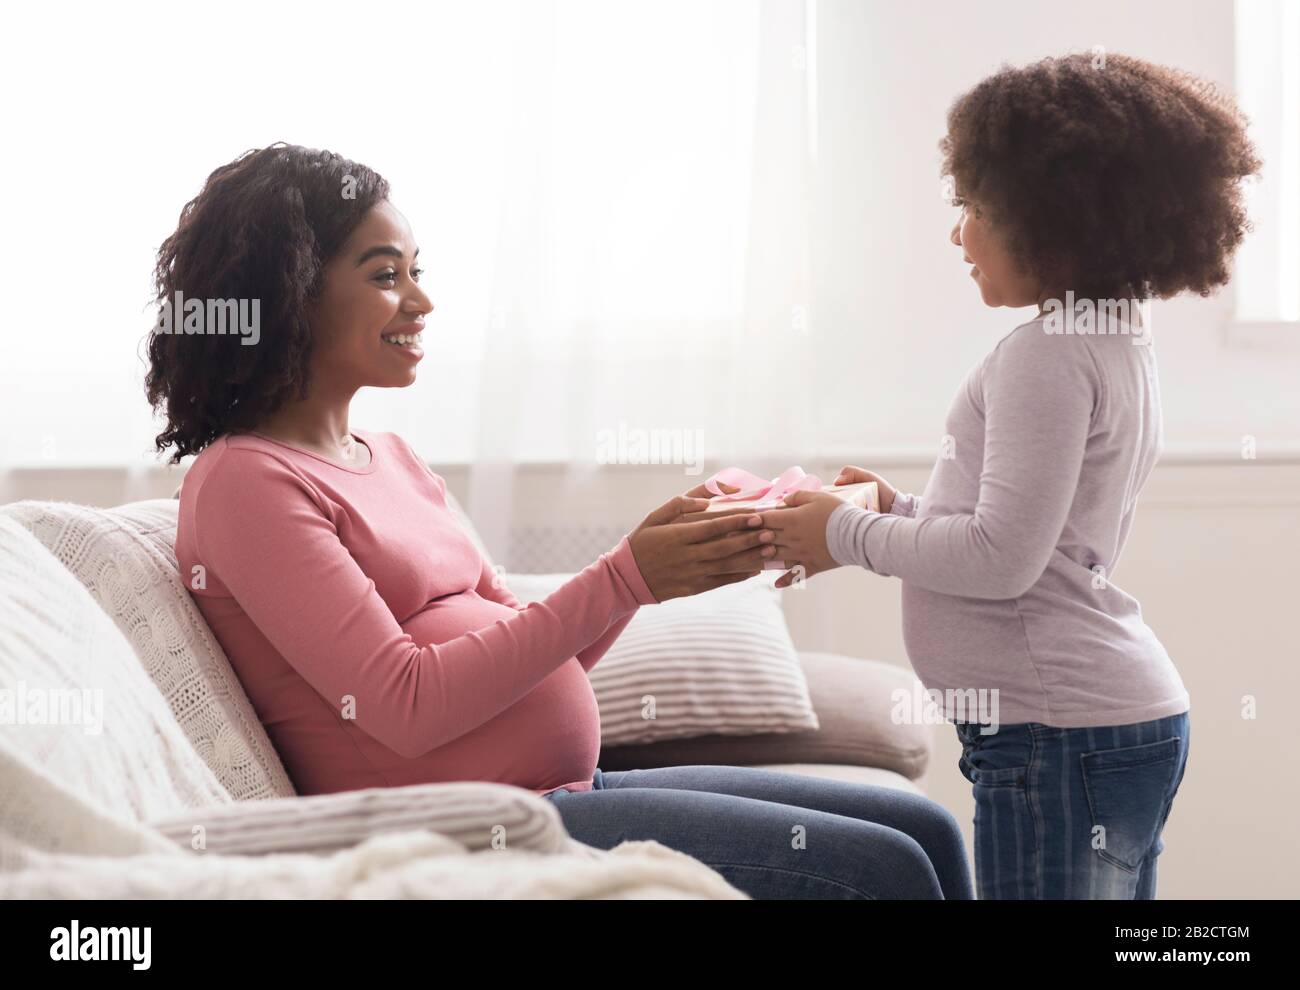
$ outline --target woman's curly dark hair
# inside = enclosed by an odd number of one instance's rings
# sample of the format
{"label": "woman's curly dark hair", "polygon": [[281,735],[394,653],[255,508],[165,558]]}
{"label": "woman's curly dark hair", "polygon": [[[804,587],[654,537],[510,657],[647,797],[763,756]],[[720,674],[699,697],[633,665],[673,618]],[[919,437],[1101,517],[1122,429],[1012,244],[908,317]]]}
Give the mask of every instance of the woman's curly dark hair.
{"label": "woman's curly dark hair", "polygon": [[388,183],[375,171],[331,152],[281,143],[249,151],[211,173],[198,195],[183,207],[177,228],[160,247],[153,277],[160,316],[179,290],[185,300],[259,300],[259,339],[255,347],[244,345],[242,335],[165,333],[156,324],[146,341],[149,367],[145,380],[147,398],[156,412],[162,406],[168,425],[154,440],[158,453],[174,447],[170,463],[200,451],[223,433],[252,428],[292,397],[306,397],[313,340],[306,311],[323,287],[323,270],[371,208],[388,197]]}
{"label": "woman's curly dark hair", "polygon": [[1121,55],[1096,53],[1047,58],[1021,69],[1006,66],[957,99],[949,109],[946,135],[940,143],[944,174],[951,177],[959,205],[968,199],[987,212],[1019,266],[1085,298],[1166,298],[1189,289],[1203,296],[1229,281],[1231,256],[1249,228],[1239,180],[1258,172],[1261,164],[1246,133],[1246,121],[1234,102],[1211,84],[1185,72]]}

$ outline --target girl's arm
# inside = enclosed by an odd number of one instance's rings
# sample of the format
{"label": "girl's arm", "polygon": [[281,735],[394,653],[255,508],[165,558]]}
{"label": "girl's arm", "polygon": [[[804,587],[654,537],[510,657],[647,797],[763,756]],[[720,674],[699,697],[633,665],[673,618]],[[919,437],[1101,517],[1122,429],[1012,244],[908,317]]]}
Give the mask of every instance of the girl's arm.
{"label": "girl's arm", "polygon": [[[1087,438],[1095,412],[1104,394],[1104,384],[1085,337],[1046,335],[1037,324],[1029,324],[1004,337],[985,364],[982,378],[984,450],[977,503],[973,513],[919,519],[870,512],[847,504],[834,510],[827,522],[826,535],[828,553],[840,564],[857,564],[887,576],[896,576],[938,593],[987,599],[1010,599],[1024,594],[1041,577],[1056,547],[1077,490]],[[980,423],[972,420],[964,432],[978,431]]]}

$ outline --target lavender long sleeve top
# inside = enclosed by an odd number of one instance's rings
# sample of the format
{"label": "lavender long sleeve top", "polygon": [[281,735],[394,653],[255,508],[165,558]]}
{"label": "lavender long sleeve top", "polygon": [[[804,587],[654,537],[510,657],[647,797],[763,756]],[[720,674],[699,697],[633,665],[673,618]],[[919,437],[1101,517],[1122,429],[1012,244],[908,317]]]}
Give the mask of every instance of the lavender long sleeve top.
{"label": "lavender long sleeve top", "polygon": [[1036,722],[1064,728],[1144,722],[1189,710],[1189,696],[1163,645],[1144,621],[1138,601],[1114,583],[1115,572],[1132,526],[1137,496],[1161,451],[1163,438],[1157,370],[1150,331],[1142,339],[1126,333],[1048,334],[1041,317],[1008,333],[969,374],[949,409],[944,449],[920,498],[900,492],[887,515],[848,505],[835,509],[827,524],[828,551],[836,561],[902,579],[903,636],[910,661],[927,690],[943,692],[946,716],[977,720],[954,706],[996,688],[997,722]]}

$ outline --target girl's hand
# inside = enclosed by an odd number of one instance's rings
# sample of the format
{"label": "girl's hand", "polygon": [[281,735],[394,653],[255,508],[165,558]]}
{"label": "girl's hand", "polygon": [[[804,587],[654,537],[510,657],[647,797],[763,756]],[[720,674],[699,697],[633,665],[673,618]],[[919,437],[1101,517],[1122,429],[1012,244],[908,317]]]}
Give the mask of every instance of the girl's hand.
{"label": "girl's hand", "polygon": [[785,506],[762,513],[763,524],[776,534],[774,558],[783,561],[788,570],[776,583],[776,587],[789,587],[798,576],[806,579],[824,571],[840,566],[829,554],[826,543],[827,520],[834,510],[845,503],[840,497],[823,492],[798,491],[784,497]]}
{"label": "girl's hand", "polygon": [[884,478],[861,467],[844,466],[833,483],[837,485],[865,482],[877,482],[878,490],[881,514],[890,514],[897,490]]}

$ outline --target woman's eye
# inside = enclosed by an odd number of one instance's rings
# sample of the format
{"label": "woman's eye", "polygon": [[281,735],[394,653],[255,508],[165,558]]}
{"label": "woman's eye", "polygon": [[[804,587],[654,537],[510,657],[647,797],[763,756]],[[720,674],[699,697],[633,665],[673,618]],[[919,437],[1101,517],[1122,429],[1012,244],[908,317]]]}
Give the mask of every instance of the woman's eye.
{"label": "woman's eye", "polygon": [[[375,276],[376,280],[387,282],[395,282],[397,278],[397,272],[389,270]],[[411,276],[413,280],[418,281],[420,276],[423,274],[423,269],[416,268],[411,270]]]}

